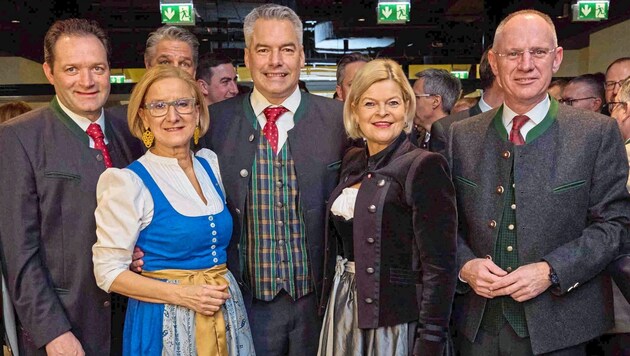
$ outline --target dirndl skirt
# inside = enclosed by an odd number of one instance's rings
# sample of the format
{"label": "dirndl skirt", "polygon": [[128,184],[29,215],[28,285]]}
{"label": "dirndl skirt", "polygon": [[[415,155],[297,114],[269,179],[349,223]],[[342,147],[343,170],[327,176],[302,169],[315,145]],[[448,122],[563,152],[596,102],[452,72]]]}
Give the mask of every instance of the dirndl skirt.
{"label": "dirndl skirt", "polygon": [[[228,289],[230,296],[221,308],[226,327],[226,337],[229,356],[255,356],[254,346],[243,298],[237,282],[229,270],[223,276],[229,283]],[[194,324],[195,312],[184,307],[166,304],[164,308],[162,332],[163,342],[162,356],[193,356],[197,354],[196,349]]]}
{"label": "dirndl skirt", "polygon": [[354,262],[349,262],[338,255],[333,285],[327,307],[320,336],[318,356],[362,355],[367,356],[409,356],[409,324],[405,323],[389,327],[381,327],[374,329],[359,329],[358,321],[357,292],[355,278],[355,267]]}

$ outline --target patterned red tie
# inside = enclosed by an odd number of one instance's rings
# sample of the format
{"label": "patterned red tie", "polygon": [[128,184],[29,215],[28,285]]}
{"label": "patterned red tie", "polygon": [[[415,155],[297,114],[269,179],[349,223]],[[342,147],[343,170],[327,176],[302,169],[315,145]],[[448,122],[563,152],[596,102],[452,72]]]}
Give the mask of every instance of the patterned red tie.
{"label": "patterned red tie", "polygon": [[515,145],[522,145],[526,143],[520,131],[522,127],[529,119],[529,117],[525,115],[518,115],[513,118],[512,128],[510,133],[509,140]]}
{"label": "patterned red tie", "polygon": [[93,139],[94,143],[94,148],[98,149],[102,152],[103,158],[104,163],[106,168],[112,167],[112,161],[104,141],[104,135],[99,124],[93,123],[88,126],[86,133]]}
{"label": "patterned red tie", "polygon": [[284,113],[289,110],[284,107],[280,106],[276,107],[271,107],[271,106],[264,109],[263,112],[265,116],[267,121],[263,129],[263,133],[273,150],[274,154],[277,152],[278,140],[278,129],[276,123],[277,119]]}

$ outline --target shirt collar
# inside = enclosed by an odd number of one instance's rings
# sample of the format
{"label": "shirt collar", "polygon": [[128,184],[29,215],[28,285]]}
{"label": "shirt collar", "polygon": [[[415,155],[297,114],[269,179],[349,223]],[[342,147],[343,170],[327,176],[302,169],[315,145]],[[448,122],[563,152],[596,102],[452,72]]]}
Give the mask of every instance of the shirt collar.
{"label": "shirt collar", "polygon": [[[62,111],[84,131],[87,131],[89,125],[93,123],[92,121],[73,112],[64,105],[57,96],[57,101]],[[104,135],[106,135],[105,130],[105,124],[104,111],[101,107],[101,112],[99,117],[94,123],[99,124]]]}
{"label": "shirt collar", "polygon": [[[549,110],[551,102],[548,95],[546,95],[543,100],[534,106],[531,110],[524,114],[536,125],[540,123],[544,119],[546,115]],[[504,103],[503,107],[502,118],[503,123],[506,128],[512,121],[514,117],[518,115]]]}
{"label": "shirt collar", "polygon": [[283,106],[287,109],[293,114],[295,114],[299,106],[301,99],[301,93],[298,86],[296,85],[295,89],[291,95],[287,98],[279,105],[272,104],[259,92],[255,85],[250,97],[250,101],[255,115],[258,117],[262,113],[264,109],[270,106]]}
{"label": "shirt collar", "polygon": [[492,109],[493,109],[490,105],[485,102],[484,97],[483,95],[482,95],[479,100],[479,104],[478,102],[479,107],[482,112],[486,112]]}

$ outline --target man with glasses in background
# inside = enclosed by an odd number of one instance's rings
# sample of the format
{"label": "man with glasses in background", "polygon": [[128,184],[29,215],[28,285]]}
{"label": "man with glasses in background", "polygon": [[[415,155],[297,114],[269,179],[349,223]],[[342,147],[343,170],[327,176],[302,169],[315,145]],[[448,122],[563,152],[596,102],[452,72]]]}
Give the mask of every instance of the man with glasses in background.
{"label": "man with glasses in background", "polygon": [[617,59],[610,64],[606,71],[605,87],[606,99],[607,103],[614,101],[623,81],[630,76],[630,57],[623,57]]}
{"label": "man with glasses in background", "polygon": [[442,69],[427,69],[415,74],[417,79],[413,85],[413,90],[416,97],[416,110],[414,120],[414,127],[409,136],[411,142],[418,147],[429,150],[433,152],[444,153],[446,141],[446,134],[441,124],[437,121],[449,115],[451,110],[461,93],[461,82],[447,71]]}
{"label": "man with glasses in background", "polygon": [[602,73],[596,74],[586,74],[576,77],[569,82],[565,87],[562,94],[562,99],[559,100],[560,103],[586,110],[600,113],[605,102],[604,81],[604,77]]}
{"label": "man with glasses in background", "polygon": [[452,125],[448,152],[457,193],[460,224],[458,243],[458,259],[460,278],[458,289],[463,295],[456,300],[453,315],[456,326],[463,336],[459,341],[461,355],[497,356],[502,355],[585,355],[587,341],[612,328],[612,293],[608,279],[601,271],[618,255],[621,243],[628,237],[627,227],[630,222],[630,196],[626,189],[628,166],[622,141],[616,124],[602,115],[562,105],[548,97],[547,88],[563,57],[563,48],[559,47],[553,22],[546,14],[533,10],[522,10],[509,15],[497,27],[489,62],[504,91],[504,104],[498,108]]}

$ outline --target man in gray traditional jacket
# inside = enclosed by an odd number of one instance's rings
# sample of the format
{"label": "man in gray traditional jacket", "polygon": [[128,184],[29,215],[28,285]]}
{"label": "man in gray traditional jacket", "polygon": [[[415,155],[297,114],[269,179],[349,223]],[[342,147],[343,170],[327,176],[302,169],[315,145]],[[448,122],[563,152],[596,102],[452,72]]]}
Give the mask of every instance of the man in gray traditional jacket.
{"label": "man in gray traditional jacket", "polygon": [[504,104],[498,108],[454,124],[451,128],[449,154],[458,197],[458,209],[461,228],[458,245],[461,296],[455,304],[454,316],[456,326],[463,335],[460,346],[462,355],[585,355],[585,342],[603,333],[612,326],[612,300],[610,280],[600,272],[617,256],[621,242],[628,238],[627,226],[630,222],[630,196],[625,188],[628,171],[628,165],[619,130],[614,121],[600,115],[560,105],[545,92],[563,57],[563,49],[558,46],[554,26],[548,16],[532,9],[510,14],[497,28],[489,62],[504,91]]}

